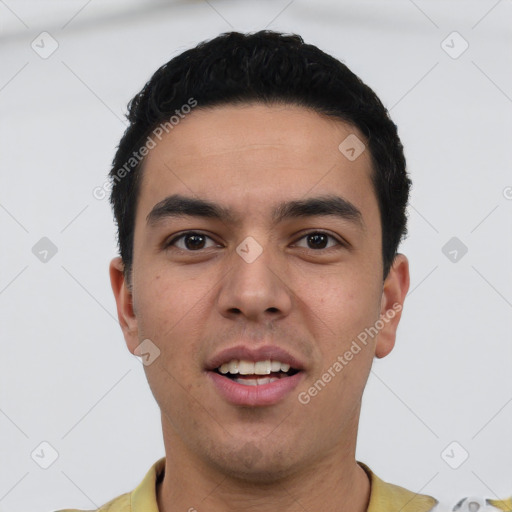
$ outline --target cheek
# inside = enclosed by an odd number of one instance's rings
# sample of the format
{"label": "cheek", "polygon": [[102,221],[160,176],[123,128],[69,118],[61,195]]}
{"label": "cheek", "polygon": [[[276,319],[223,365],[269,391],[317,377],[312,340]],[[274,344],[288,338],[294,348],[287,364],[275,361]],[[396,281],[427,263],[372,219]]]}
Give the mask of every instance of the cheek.
{"label": "cheek", "polygon": [[349,336],[356,335],[362,330],[378,318],[380,310],[380,291],[376,279],[359,274],[353,270],[344,272],[342,268],[339,272],[317,279],[301,279],[301,284],[297,287],[303,290],[300,294],[304,304],[304,314],[316,319],[316,323],[324,325],[326,332],[338,338],[338,342]]}
{"label": "cheek", "polygon": [[137,309],[137,319],[139,331],[139,339],[149,339],[156,344],[160,351],[159,363],[174,375],[179,376],[180,382],[185,386],[198,369],[199,343],[204,336],[201,331],[207,323],[211,307],[211,299],[212,283],[199,281],[179,270],[159,269],[160,270],[140,272],[136,283]]}
{"label": "cheek", "polygon": [[139,330],[139,337],[149,338],[159,346],[169,348],[169,342],[173,340],[183,327],[187,318],[187,314],[191,312],[197,300],[193,286],[188,286],[172,276],[161,271],[152,273],[147,271],[137,274],[137,279],[134,285],[134,296],[136,300],[137,319]]}

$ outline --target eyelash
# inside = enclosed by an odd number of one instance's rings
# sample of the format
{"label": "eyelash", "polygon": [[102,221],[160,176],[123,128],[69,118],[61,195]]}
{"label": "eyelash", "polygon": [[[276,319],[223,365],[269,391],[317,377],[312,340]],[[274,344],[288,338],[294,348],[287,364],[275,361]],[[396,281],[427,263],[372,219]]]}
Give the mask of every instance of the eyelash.
{"label": "eyelash", "polygon": [[[203,233],[195,231],[188,231],[176,236],[164,244],[164,249],[167,249],[174,245],[178,241],[185,238],[186,236],[197,235],[213,240],[211,237]],[[346,244],[342,242],[331,234],[327,232],[320,230],[314,230],[309,232],[302,235],[297,241],[299,241],[311,235],[319,234],[320,235],[324,235],[331,239],[335,241],[337,246],[345,248]],[[333,249],[335,246],[328,247],[319,249],[314,249],[306,248],[316,252],[325,251],[329,249]],[[187,252],[200,252],[205,249],[194,250],[178,248],[180,250]]]}

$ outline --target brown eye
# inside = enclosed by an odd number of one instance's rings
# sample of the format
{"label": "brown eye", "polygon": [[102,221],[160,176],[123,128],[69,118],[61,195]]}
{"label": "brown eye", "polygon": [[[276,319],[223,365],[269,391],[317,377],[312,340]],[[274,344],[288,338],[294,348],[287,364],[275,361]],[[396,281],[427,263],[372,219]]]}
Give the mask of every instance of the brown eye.
{"label": "brown eye", "polygon": [[183,237],[185,248],[192,250],[198,249],[202,249],[204,247],[205,241],[205,237],[202,235],[193,234],[191,235],[187,235]]}
{"label": "brown eye", "polygon": [[[336,238],[329,234],[322,232],[311,232],[302,237],[300,240],[306,240],[306,248],[316,250],[326,249],[337,245],[340,246],[342,245]],[[330,238],[334,243],[328,246]],[[298,245],[304,248],[304,245]]]}
{"label": "brown eye", "polygon": [[[188,251],[197,251],[206,248],[207,240],[211,240],[212,243],[214,241],[206,235],[200,233],[194,232],[188,232],[180,235],[171,240],[167,245],[167,247],[175,246],[180,249]],[[214,243],[209,247],[218,245]]]}

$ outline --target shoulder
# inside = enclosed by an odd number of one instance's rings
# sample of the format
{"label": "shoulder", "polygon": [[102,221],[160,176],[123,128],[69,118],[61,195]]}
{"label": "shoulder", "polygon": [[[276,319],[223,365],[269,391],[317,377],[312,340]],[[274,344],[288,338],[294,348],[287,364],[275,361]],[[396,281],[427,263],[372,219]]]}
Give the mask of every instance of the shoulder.
{"label": "shoulder", "polygon": [[434,507],[438,505],[439,501],[431,496],[414,492],[395,484],[387,482],[380,478],[371,470],[369,466],[359,461],[357,461],[367,474],[371,485],[368,512],[392,512],[398,510],[402,512],[429,512],[436,509]]}
{"label": "shoulder", "polygon": [[416,493],[405,488],[385,481],[380,478],[364,463],[357,461],[367,474],[371,483],[370,498],[367,512],[394,512],[399,509],[402,512],[497,512],[512,512],[512,496],[505,499],[488,499],[480,497],[466,497],[460,500],[454,505],[449,505],[440,501],[429,495]]}
{"label": "shoulder", "polygon": [[135,512],[158,512],[156,492],[156,484],[163,476],[165,469],[165,457],[162,457],[150,467],[143,479],[135,489],[119,496],[98,508],[93,510],[65,509],[58,510],[54,512]]}

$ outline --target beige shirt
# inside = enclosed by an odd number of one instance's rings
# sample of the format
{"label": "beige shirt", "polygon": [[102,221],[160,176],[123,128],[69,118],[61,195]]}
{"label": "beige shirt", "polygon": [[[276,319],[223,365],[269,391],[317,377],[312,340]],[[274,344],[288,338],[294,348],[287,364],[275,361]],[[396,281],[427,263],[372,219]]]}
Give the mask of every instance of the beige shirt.
{"label": "beige shirt", "polygon": [[[366,464],[357,461],[367,474],[371,484],[369,504],[367,512],[429,512],[438,504],[438,500],[430,496],[415,493],[404,488],[384,481],[374,474]],[[157,461],[149,470],[140,484],[132,492],[126,493],[112,500],[101,507],[97,512],[158,512],[156,493],[156,485],[163,477],[165,466],[165,457]],[[488,500],[490,504],[503,511],[512,511],[512,502]],[[56,512],[88,512],[69,509]]]}

